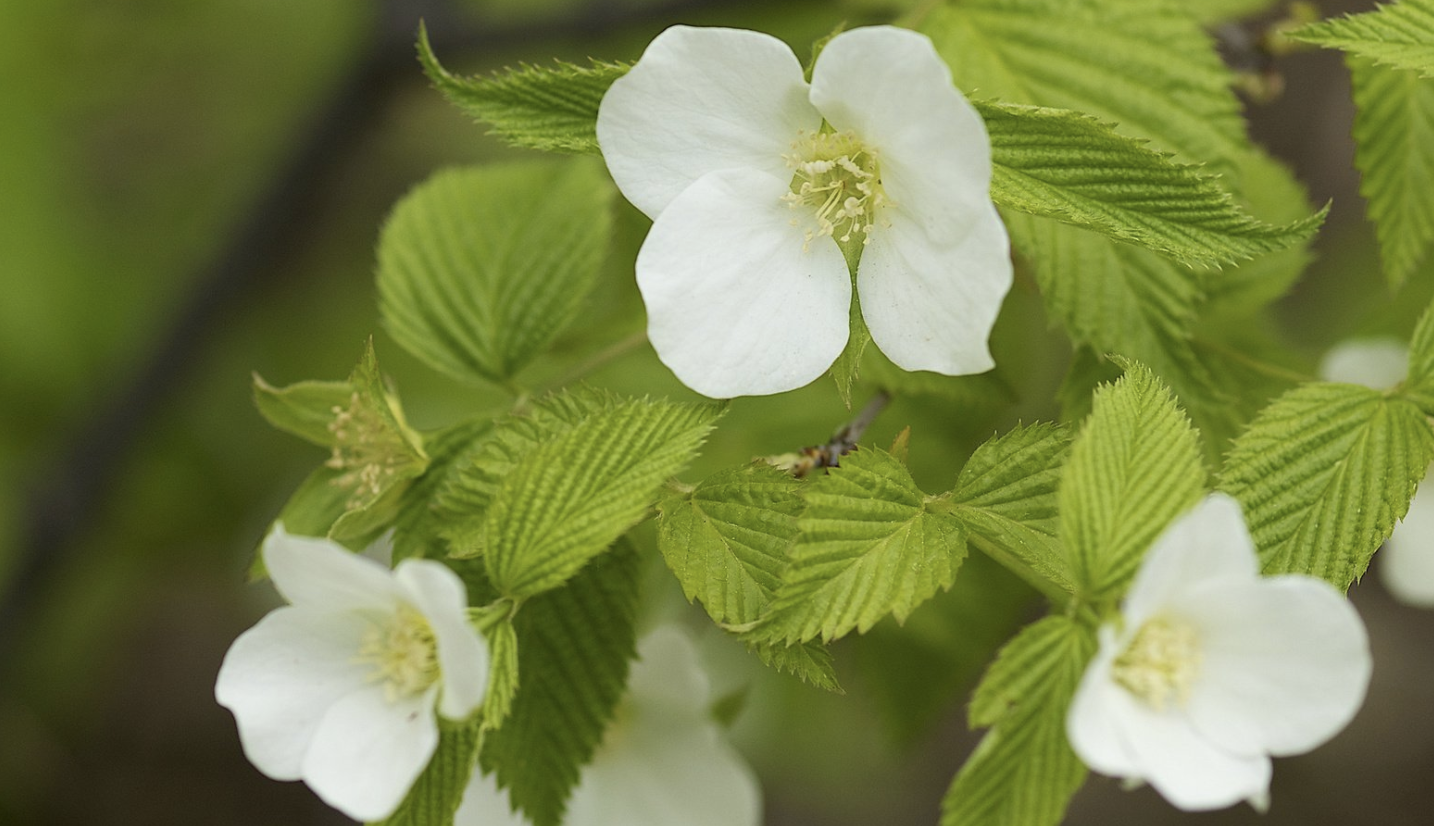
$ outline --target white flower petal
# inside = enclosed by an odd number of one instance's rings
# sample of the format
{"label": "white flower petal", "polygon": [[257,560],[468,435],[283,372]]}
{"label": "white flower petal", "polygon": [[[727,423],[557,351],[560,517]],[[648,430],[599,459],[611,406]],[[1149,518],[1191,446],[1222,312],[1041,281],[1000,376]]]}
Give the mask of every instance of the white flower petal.
{"label": "white flower petal", "polygon": [[1188,812],[1223,808],[1245,800],[1261,800],[1267,795],[1272,769],[1270,759],[1264,755],[1239,755],[1223,750],[1200,734],[1185,715],[1176,710],[1156,711],[1125,692],[1125,707],[1118,718],[1133,757],[1142,768],[1145,780],[1173,805]]}
{"label": "white flower petal", "polygon": [[1408,346],[1397,339],[1386,338],[1344,341],[1327,352],[1321,362],[1319,373],[1324,380],[1359,385],[1382,391],[1391,388],[1405,379],[1408,371]]}
{"label": "white flower petal", "polygon": [[378,821],[392,814],[429,761],[437,745],[439,735],[434,710],[436,686],[425,692],[389,701],[382,685],[373,685],[350,694],[334,704],[322,720],[303,761],[303,778],[319,797],[348,816],[363,822]]}
{"label": "white flower petal", "polygon": [[1125,739],[1120,717],[1129,698],[1128,693],[1113,682],[1110,667],[1126,641],[1117,639],[1113,628],[1104,625],[1100,630],[1100,649],[1084,673],[1072,702],[1066,721],[1067,736],[1073,749],[1083,762],[1093,770],[1108,775],[1138,780],[1143,778],[1142,772]]}
{"label": "white flower petal", "polygon": [[291,604],[333,611],[372,609],[389,610],[401,594],[388,569],[372,559],[360,556],[327,539],[290,535],[279,524],[263,543],[262,554],[266,568],[277,590]]}
{"label": "white flower petal", "polygon": [[835,36],[822,50],[813,69],[811,100],[836,130],[851,130],[878,151],[883,185],[889,198],[915,219],[933,242],[943,246],[958,244],[972,231],[990,231],[985,217],[994,211],[988,194],[991,175],[990,142],[983,120],[951,81],[950,70],[927,37],[905,29],[880,26],[855,29]]}
{"label": "white flower petal", "polygon": [[1371,673],[1371,659],[1363,623],[1349,602],[1331,585],[1311,577],[1290,575],[1270,578],[1243,585],[1222,583],[1191,592],[1175,609],[1198,626],[1202,652],[1199,676],[1191,691],[1188,708],[1192,721],[1204,736],[1226,749],[1246,754],[1269,753],[1278,756],[1308,752],[1348,725],[1362,703]]}
{"label": "white flower petal", "polygon": [[705,718],[710,694],[708,677],[702,666],[697,650],[689,635],[678,626],[664,624],[645,635],[638,647],[639,658],[630,675],[628,686],[631,701],[647,708],[659,708],[675,712],[684,712],[699,720]]}
{"label": "white flower petal", "polygon": [[300,778],[302,758],[325,712],[334,702],[362,685],[370,667],[353,661],[369,623],[356,614],[329,614],[298,607],[285,607],[274,610],[235,640],[225,657],[216,682],[216,700],[234,713],[246,756],[262,773],[279,780],[294,780]]}
{"label": "white flower petal", "polygon": [[401,562],[395,571],[395,578],[409,591],[416,606],[428,621],[435,635],[443,686],[440,696],[439,712],[446,718],[457,720],[465,719],[482,702],[488,682],[489,657],[485,641],[467,620],[467,595],[463,582],[451,569],[433,560],[411,559]]}
{"label": "white flower petal", "polygon": [[1216,492],[1209,495],[1188,512],[1174,520],[1152,545],[1125,598],[1123,612],[1127,625],[1138,626],[1157,613],[1175,596],[1201,583],[1213,581],[1250,582],[1258,578],[1258,562],[1255,549],[1238,502],[1228,495]]}
{"label": "white flower petal", "polygon": [[1408,512],[1392,534],[1379,556],[1381,582],[1396,599],[1406,604],[1423,608],[1434,608],[1434,479],[1420,487],[1410,504]]}
{"label": "white flower petal", "polygon": [[930,370],[950,376],[983,372],[995,366],[988,349],[989,334],[1013,279],[1007,232],[989,201],[958,245],[936,246],[904,207],[886,212],[890,225],[877,227],[859,262],[857,284],[862,313],[875,343],[892,362],[906,370]]}
{"label": "white flower petal", "polygon": [[[507,793],[498,787],[494,776],[484,776],[476,767],[454,818],[453,826],[529,826],[529,821],[512,810]],[[576,825],[569,819],[570,824]]]}
{"label": "white flower petal", "polygon": [[807,100],[808,91],[801,66],[791,49],[772,36],[745,30],[673,26],[654,39],[635,66],[613,84],[601,102],[596,129],[603,156],[618,187],[633,205],[655,220],[680,193],[705,174],[722,169],[743,168],[765,172],[784,180],[783,190],[792,177],[783,157],[801,130],[816,131],[822,118]]}
{"label": "white flower petal", "polygon": [[747,169],[711,173],[692,184],[658,217],[636,260],[637,279],[649,316],[648,335],[659,357],[688,387],[713,398],[779,393],[800,387],[818,378],[842,352],[849,334],[850,280],[842,254],[834,241],[818,237],[803,251],[803,229],[793,225],[791,211],[779,198],[788,184],[767,174]]}

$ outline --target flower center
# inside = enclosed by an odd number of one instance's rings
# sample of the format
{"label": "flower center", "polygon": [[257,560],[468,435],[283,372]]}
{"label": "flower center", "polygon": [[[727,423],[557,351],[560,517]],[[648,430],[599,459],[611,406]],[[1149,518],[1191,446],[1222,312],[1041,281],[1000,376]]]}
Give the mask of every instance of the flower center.
{"label": "flower center", "polygon": [[861,246],[868,243],[881,209],[890,204],[882,187],[876,151],[867,146],[852,132],[828,132],[800,133],[791,153],[783,157],[794,173],[790,191],[782,197],[793,209],[810,208],[816,217],[816,228],[807,232],[805,240],[807,245],[816,237],[831,236],[845,247],[859,237]]}
{"label": "flower center", "polygon": [[424,616],[405,604],[385,623],[376,623],[369,628],[363,637],[356,661],[373,665],[373,670],[369,677],[370,682],[385,682],[385,696],[390,703],[423,692],[438,680],[440,673],[434,632]]}
{"label": "flower center", "polygon": [[353,492],[346,509],[353,510],[382,493],[384,486],[403,464],[409,461],[402,438],[391,429],[377,411],[355,392],[347,407],[333,406],[333,418],[327,427],[335,440],[327,467],[345,472],[332,483]]}
{"label": "flower center", "polygon": [[1191,624],[1165,618],[1156,618],[1146,622],[1139,630],[1124,651],[1115,659],[1112,669],[1112,679],[1155,710],[1164,710],[1172,704],[1183,705],[1188,701],[1191,686],[1198,675],[1201,662],[1200,640],[1197,631]]}

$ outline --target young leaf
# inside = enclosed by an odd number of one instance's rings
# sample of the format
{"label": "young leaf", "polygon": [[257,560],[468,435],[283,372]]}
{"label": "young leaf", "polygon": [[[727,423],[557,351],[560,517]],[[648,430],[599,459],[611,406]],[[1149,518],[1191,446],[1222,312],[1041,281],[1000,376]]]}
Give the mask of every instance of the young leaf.
{"label": "young leaf", "polygon": [[520,668],[517,634],[513,621],[509,619],[496,624],[485,636],[489,649],[491,663],[488,684],[482,707],[482,726],[485,731],[500,729],[512,709],[513,699],[520,686]]}
{"label": "young leaf", "polygon": [[418,46],[420,59],[431,82],[454,104],[478,121],[488,124],[494,133],[512,145],[548,151],[599,154],[595,126],[599,105],[609,86],[629,69],[630,65],[593,61],[589,68],[561,62],[551,68],[525,66],[483,78],[461,78],[453,75],[441,66],[433,52],[425,29],[420,27]]}
{"label": "young leaf", "polygon": [[1240,209],[1217,179],[1195,167],[1179,164],[1079,112],[978,101],[976,105],[991,137],[993,170],[991,197],[999,206],[1057,220],[1156,251],[1188,266],[1229,264],[1294,245],[1314,234],[1325,212],[1279,227],[1262,223]]}
{"label": "young leaf", "polygon": [[1145,367],[1131,362],[1121,380],[1096,390],[1092,411],[1072,446],[1058,493],[1062,538],[1070,557],[1078,593],[1091,601],[1117,594],[1134,572],[1148,546],[1173,518],[1194,504],[1206,488],[1197,435],[1167,389]]}
{"label": "young leaf", "polygon": [[1321,577],[1343,590],[1362,575],[1371,557],[1405,513],[1416,486],[1434,457],[1434,433],[1424,412],[1408,400],[1349,384],[1311,383],[1286,393],[1265,409],[1235,443],[1220,477],[1219,487],[1239,499],[1266,573],[1301,573]]}
{"label": "young leaf", "polygon": [[1053,826],[1061,820],[1069,799],[1084,781],[1086,770],[1069,746],[1065,733],[1065,717],[1085,666],[1096,651],[1094,636],[1065,616],[1050,616],[1028,627],[1004,648],[977,690],[970,709],[970,725],[992,727],[957,775],[943,801],[942,826]]}
{"label": "young leaf", "polygon": [[636,552],[625,542],[586,568],[566,586],[526,601],[516,618],[519,671],[523,680],[503,727],[487,734],[479,757],[485,773],[496,772],[499,785],[508,789],[511,801],[522,810],[534,826],[559,826],[568,796],[578,781],[581,767],[590,760],[617,705],[626,682],[629,662],[636,654],[635,631],[639,562]]}
{"label": "young leaf", "polygon": [[1381,5],[1374,11],[1318,22],[1286,34],[1293,39],[1331,48],[1336,48],[1390,67],[1417,71],[1424,77],[1434,77],[1434,0],[1401,0],[1391,5]]}
{"label": "young leaf", "polygon": [[1403,388],[1403,395],[1421,408],[1426,415],[1434,416],[1434,303],[1420,317],[1410,342],[1408,375]]}
{"label": "young leaf", "polygon": [[843,457],[841,466],[811,481],[804,490],[805,509],[798,523],[800,535],[789,551],[789,561],[768,616],[754,632],[755,639],[791,643],[820,637],[826,642],[856,629],[863,633],[889,613],[901,620],[940,589],[950,588],[966,550],[963,526],[951,516],[933,509],[929,498],[916,485],[903,464],[882,450],[867,447]]}
{"label": "young leaf", "polygon": [[441,719],[439,742],[432,758],[394,814],[373,826],[453,826],[455,813],[459,806],[473,770],[482,738],[479,723],[471,721],[456,723]]}
{"label": "young leaf", "polygon": [[460,380],[507,383],[570,322],[592,287],[609,239],[612,186],[597,161],[576,159],[562,162],[534,162],[449,170],[436,174],[398,202],[379,240],[377,277],[381,316],[397,342],[429,365]]}
{"label": "young leaf", "polygon": [[790,674],[813,686],[839,694],[845,693],[838,682],[831,653],[826,647],[813,641],[790,645],[774,642],[770,643],[754,642],[749,645],[763,663],[779,672]]}
{"label": "young leaf", "polygon": [[953,514],[966,526],[971,544],[1016,570],[1023,570],[1036,578],[1044,591],[1053,586],[1066,594],[1075,591],[1068,560],[1058,538],[1057,489],[1072,437],[1068,428],[1051,424],[1038,424],[1016,428],[979,446],[963,467],[951,495]]}
{"label": "young leaf", "polygon": [[634,400],[591,414],[563,434],[538,446],[516,463],[495,492],[485,515],[485,564],[495,586],[507,597],[528,597],[561,584],[637,522],[654,506],[663,483],[692,459],[724,408],[717,404],[692,405]]}
{"label": "young leaf", "polygon": [[1392,286],[1398,287],[1417,267],[1434,241],[1434,79],[1421,77],[1413,71],[1379,67],[1364,59],[1349,58],[1356,109],[1354,128],[1356,164],[1361,173],[1361,192],[1368,204],[1368,216],[1374,222],[1386,276]]}
{"label": "young leaf", "polygon": [[658,546],[689,600],[699,599],[715,623],[743,624],[758,619],[780,584],[788,547],[798,533],[796,517],[804,507],[798,493],[802,483],[787,473],[762,462],[714,474],[689,493],[670,497],[659,504]]}
{"label": "young leaf", "polygon": [[422,476],[414,480],[404,491],[393,526],[394,563],[410,557],[440,558],[447,555],[447,548],[440,535],[444,520],[434,507],[435,499],[467,457],[493,429],[492,421],[477,419],[425,434],[425,445],[430,457],[430,463]]}

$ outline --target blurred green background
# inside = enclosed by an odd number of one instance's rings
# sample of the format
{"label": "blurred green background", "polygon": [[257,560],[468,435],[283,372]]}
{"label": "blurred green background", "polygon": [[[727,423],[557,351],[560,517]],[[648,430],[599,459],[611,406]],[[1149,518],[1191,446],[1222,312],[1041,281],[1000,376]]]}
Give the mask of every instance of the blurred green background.
{"label": "blurred green background", "polygon": [[[213,679],[228,643],[274,602],[268,586],[243,584],[254,547],[282,502],[323,454],[265,426],[250,404],[251,370],[276,383],[346,376],[370,332],[416,426],[432,427],[503,406],[501,394],[455,386],[402,353],[379,329],[372,278],[372,247],[390,204],[436,168],[510,156],[429,88],[413,57],[413,32],[423,16],[449,68],[470,72],[558,57],[633,58],[659,30],[677,21],[771,30],[800,49],[843,21],[877,21],[892,2],[720,2],[716,0],[49,0],[0,0],[0,585],[0,824],[289,824],[345,822],[299,785],[268,782],[243,759],[230,716],[212,701]],[[725,688],[752,682],[751,701],[734,734],[764,775],[769,826],[933,824],[944,787],[975,740],[962,723],[966,693],[997,644],[1040,609],[1029,591],[984,559],[972,558],[954,591],[919,611],[901,631],[888,624],[836,648],[848,695],[836,696],[761,675],[744,653],[714,638],[707,647]],[[1349,731],[1312,755],[1277,763],[1273,811],[1262,819],[1245,807],[1209,816],[1180,816],[1148,790],[1129,794],[1097,778],[1075,800],[1070,823],[1434,823],[1434,615],[1394,606],[1371,576],[1353,593],[1375,639],[1376,677],[1369,703]],[[1406,332],[1434,289],[1431,268],[1396,297],[1383,286],[1353,171],[1347,79],[1337,55],[1306,53],[1284,60],[1285,96],[1250,111],[1257,136],[1296,169],[1317,202],[1335,200],[1316,266],[1276,315],[1294,361],[1308,367],[1328,344],[1356,332]],[[911,424],[913,472],[929,491],[951,485],[960,454],[1017,418],[1048,418],[1069,347],[1046,324],[1032,286],[1018,284],[997,330],[997,350],[1019,402],[996,411],[895,403],[869,434],[880,445]],[[691,478],[713,468],[821,442],[848,416],[826,381],[794,395],[739,403]],[[644,325],[629,266],[645,225],[624,206],[607,276],[575,334],[559,344],[553,372]],[[685,395],[645,348],[597,373],[593,381],[629,391]],[[653,604],[681,603],[657,571]],[[1370,2],[1324,3],[1325,10],[1368,8]]]}

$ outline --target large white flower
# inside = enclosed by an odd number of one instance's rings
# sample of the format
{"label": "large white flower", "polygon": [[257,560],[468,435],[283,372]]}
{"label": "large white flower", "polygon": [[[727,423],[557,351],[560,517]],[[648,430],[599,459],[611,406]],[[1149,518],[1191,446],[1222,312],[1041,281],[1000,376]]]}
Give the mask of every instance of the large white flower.
{"label": "large white flower", "polygon": [[[728,743],[709,715],[709,684],[692,643],[684,631],[664,625],[647,635],[639,645],[640,661],[634,665],[629,682],[629,694],[568,803],[565,826],[755,826],[761,823],[760,789],[750,768]],[[475,772],[455,820],[455,826],[528,826],[527,821],[510,810],[507,798],[490,779]]]}
{"label": "large white flower", "polygon": [[1367,639],[1359,615],[1335,588],[1310,576],[1288,575],[1260,578],[1254,546],[1236,500],[1217,492],[1176,521],[1155,541],[1122,604],[1122,622],[1101,628],[1099,651],[1083,676],[1066,721],[1071,746],[1086,764],[1101,773],[1149,783],[1174,805],[1185,810],[1215,809],[1247,799],[1258,808],[1265,806],[1271,773],[1270,757],[1303,753],[1323,743],[1346,725],[1361,705],[1372,669]]}
{"label": "large white flower", "polygon": [[860,256],[855,280],[863,317],[875,343],[898,367],[958,375],[991,369],[987,338],[1012,279],[1008,235],[989,197],[990,145],[983,121],[951,82],[949,70],[925,35],[890,27],[861,28],[838,34],[821,50],[808,85],[794,52],[776,38],[752,31],[677,26],[656,37],[632,70],[613,84],[601,103],[596,134],[611,174],[624,195],[655,222],[637,258],[637,280],[649,313],[649,337],[662,361],[688,386],[713,398],[776,393],[802,386],[826,372],[848,342],[852,283],[845,255]]}
{"label": "large white flower", "polygon": [[405,560],[394,571],[326,540],[291,536],[278,527],[266,540],[261,553],[276,589],[291,604],[274,610],[236,640],[225,657],[217,679],[216,699],[235,714],[246,757],[263,773],[278,780],[303,780],[326,802],[358,821],[380,820],[393,812],[431,757],[439,739],[434,707],[448,719],[464,719],[478,707],[487,688],[488,654],[483,638],[467,623],[465,586],[451,570],[432,560]]}
{"label": "large white flower", "polygon": [[[1410,503],[1408,512],[1396,527],[1378,556],[1380,579],[1390,594],[1403,603],[1420,608],[1434,608],[1434,485],[1421,485]],[[1408,351],[1404,342],[1381,338],[1344,341],[1327,352],[1320,366],[1321,377],[1329,381],[1357,384],[1383,391],[1391,388],[1405,379],[1408,369]]]}

